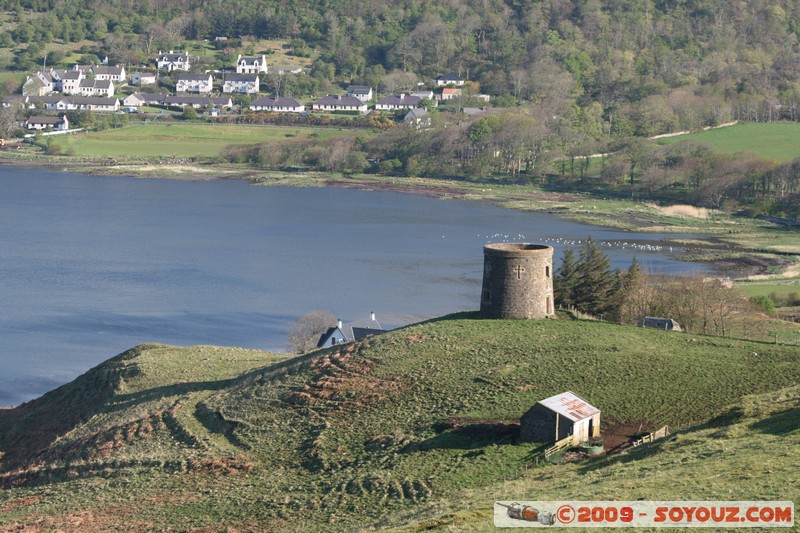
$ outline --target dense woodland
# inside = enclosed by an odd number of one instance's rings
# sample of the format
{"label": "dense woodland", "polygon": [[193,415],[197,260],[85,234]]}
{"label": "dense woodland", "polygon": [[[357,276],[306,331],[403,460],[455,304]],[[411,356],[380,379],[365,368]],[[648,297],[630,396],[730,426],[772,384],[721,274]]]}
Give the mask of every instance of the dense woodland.
{"label": "dense woodland", "polygon": [[[349,0],[268,2],[261,0],[143,0],[0,0],[6,30],[0,34],[0,46],[14,50],[4,68],[30,70],[41,64],[47,43],[99,43],[85,50],[131,66],[151,61],[158,49],[180,49],[190,40],[245,37],[289,39],[293,53],[315,58],[309,72],[271,84],[274,92],[308,95],[353,83],[370,85],[388,93],[404,91],[447,71],[470,79],[468,95],[447,107],[456,113],[473,104],[469,94],[485,93],[509,113],[475,120],[442,116],[426,131],[393,131],[369,140],[353,137],[332,157],[306,157],[316,146],[293,147],[281,161],[287,166],[308,165],[324,169],[362,171],[368,167],[385,172],[474,179],[557,180],[558,186],[587,189],[598,187],[628,195],[674,198],[715,207],[747,206],[756,211],[797,218],[800,192],[800,163],[779,165],[749,157],[723,158],[702,145],[655,146],[645,138],[658,134],[737,121],[799,120],[800,110],[800,2],[787,0],[506,0],[382,1]],[[600,152],[610,154],[595,165],[583,156]],[[58,64],[63,55],[51,50],[47,64]],[[254,157],[237,152],[235,159]]]}

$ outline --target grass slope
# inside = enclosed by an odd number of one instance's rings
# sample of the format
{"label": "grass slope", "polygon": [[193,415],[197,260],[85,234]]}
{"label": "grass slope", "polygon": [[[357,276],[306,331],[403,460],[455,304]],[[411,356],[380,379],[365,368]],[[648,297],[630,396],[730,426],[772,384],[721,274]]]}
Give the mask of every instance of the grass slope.
{"label": "grass slope", "polygon": [[[535,469],[526,473],[543,446],[516,443],[516,421],[535,401],[569,388],[602,408],[604,424],[624,421],[688,429],[724,414],[747,394],[768,393],[800,382],[800,352],[794,347],[664,332],[574,320],[518,321],[477,320],[466,314],[409,327],[357,344],[270,364],[269,356],[243,351],[242,376],[231,378],[233,367],[206,377],[198,362],[213,369],[228,352],[209,348],[182,364],[183,348],[142,347],[98,367],[51,398],[42,398],[34,425],[25,406],[0,415],[0,450],[6,452],[0,475],[0,525],[39,523],[57,529],[79,520],[82,530],[192,528],[215,530],[226,527],[293,530],[348,529],[366,527],[427,526],[419,519],[486,526],[493,498],[537,493],[538,482],[549,480],[550,493],[555,497],[559,470]],[[592,490],[613,497],[628,491],[666,498],[673,496],[711,497],[692,473],[662,496],[632,472],[622,484],[595,463],[556,468],[595,479]],[[78,406],[83,395],[88,399],[80,417],[59,429],[60,437],[33,453],[12,453],[46,418],[44,412],[65,397]],[[753,484],[768,485],[761,472],[749,471],[753,483],[725,483],[735,489],[730,499],[752,490]],[[97,398],[97,377],[114,371],[126,373]],[[634,468],[649,456],[632,454],[619,462]],[[472,510],[465,515],[444,516],[443,508]],[[169,376],[183,371],[178,381]],[[705,442],[711,451],[719,445]]]}
{"label": "grass slope", "polygon": [[797,139],[800,134],[800,125],[796,123],[779,122],[777,123],[746,123],[694,133],[659,139],[658,144],[667,144],[690,139],[710,144],[717,152],[728,154],[745,153],[752,153],[762,158],[779,162],[786,162],[800,157],[800,143]]}
{"label": "grass slope", "polygon": [[252,126],[213,124],[148,124],[61,137],[56,140],[64,150],[73,148],[76,156],[111,157],[213,157],[219,155],[227,146],[266,143],[279,144],[299,139],[306,139],[312,136],[322,138],[341,135],[342,131],[334,130],[273,126]]}

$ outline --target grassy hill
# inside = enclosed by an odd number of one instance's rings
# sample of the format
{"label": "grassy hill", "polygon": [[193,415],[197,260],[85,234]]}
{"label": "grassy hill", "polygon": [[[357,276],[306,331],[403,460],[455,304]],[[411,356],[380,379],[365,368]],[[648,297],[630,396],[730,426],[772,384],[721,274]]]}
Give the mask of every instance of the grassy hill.
{"label": "grassy hill", "polygon": [[[293,530],[457,526],[488,528],[493,499],[593,496],[589,498],[733,499],[765,496],[800,501],[800,490],[791,474],[800,461],[794,452],[779,460],[771,455],[797,439],[798,389],[779,390],[800,383],[800,351],[796,347],[665,332],[573,320],[519,321],[478,320],[470,313],[405,328],[356,344],[285,360],[276,355],[208,347],[180,348],[146,345],[122,354],[48,395],[0,415],[0,526],[22,524],[82,530],[188,528],[215,530],[227,527]],[[603,427],[625,424],[644,428],[668,424],[680,432],[677,439],[626,455],[561,466],[533,466],[543,445],[517,444],[517,418],[538,400],[570,388],[603,410]]]}
{"label": "grassy hill", "polygon": [[663,138],[658,140],[658,144],[668,144],[680,141],[691,140],[707,143],[712,146],[715,151],[726,154],[751,153],[765,159],[777,162],[788,162],[800,157],[800,144],[796,141],[800,133],[800,125],[796,123],[782,122],[773,123],[746,123],[689,134]]}

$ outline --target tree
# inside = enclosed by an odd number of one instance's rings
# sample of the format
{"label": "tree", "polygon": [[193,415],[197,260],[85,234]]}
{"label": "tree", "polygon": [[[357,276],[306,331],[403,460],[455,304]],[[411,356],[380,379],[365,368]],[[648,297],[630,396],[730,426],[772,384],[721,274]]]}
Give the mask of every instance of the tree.
{"label": "tree", "polygon": [[574,304],[580,311],[600,316],[607,315],[613,310],[613,292],[616,281],[616,274],[611,271],[608,257],[602,252],[597,244],[589,236],[579,251],[579,260],[577,266],[578,281],[575,287],[574,296]]}
{"label": "tree", "polygon": [[566,248],[563,252],[562,259],[560,267],[556,270],[554,278],[554,301],[560,306],[568,307],[574,304],[573,296],[578,280],[577,266],[575,258],[575,254],[573,248]]}
{"label": "tree", "polygon": [[302,353],[310,350],[315,347],[320,336],[330,327],[336,322],[336,318],[330,311],[322,310],[315,310],[304,314],[294,322],[290,324],[288,331],[288,341],[289,349],[295,353]]}

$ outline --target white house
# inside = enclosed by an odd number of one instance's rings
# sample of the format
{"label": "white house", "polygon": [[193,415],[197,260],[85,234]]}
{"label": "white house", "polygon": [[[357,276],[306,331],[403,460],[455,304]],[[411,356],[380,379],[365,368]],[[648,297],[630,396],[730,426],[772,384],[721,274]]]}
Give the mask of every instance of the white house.
{"label": "white house", "polygon": [[465,81],[464,79],[454,73],[448,73],[443,75],[436,78],[435,83],[437,87],[442,87],[450,85],[460,86],[459,87],[464,85]]}
{"label": "white house", "polygon": [[96,80],[109,80],[114,82],[118,85],[124,84],[126,77],[126,72],[124,66],[93,66],[91,70]]}
{"label": "white house", "polygon": [[190,68],[190,56],[186,53],[174,53],[172,50],[168,53],[159,52],[157,59],[157,69],[171,71],[177,70],[188,71]]}
{"label": "white house", "polygon": [[157,83],[157,79],[154,73],[139,72],[135,72],[131,74],[131,84],[138,86],[153,85]]}
{"label": "white house", "polygon": [[60,78],[61,92],[66,95],[80,94],[80,84],[86,78],[83,72],[79,70],[72,70],[70,71],[61,71]]}
{"label": "white house", "polygon": [[54,81],[52,75],[45,72],[39,71],[33,76],[27,77],[22,90],[22,95],[44,96],[49,94],[54,91]]}
{"label": "white house", "polygon": [[84,78],[79,85],[79,94],[83,96],[88,96],[111,97],[114,95],[115,91],[113,81],[107,79],[103,80]]}
{"label": "white house", "polygon": [[293,98],[283,97],[263,97],[255,100],[250,106],[251,111],[291,112],[300,113],[305,111],[305,106]]}
{"label": "white house", "polygon": [[363,86],[358,86],[352,85],[347,88],[347,96],[354,97],[365,103],[370,101],[373,97],[373,92],[371,87]]}
{"label": "white house", "polygon": [[241,54],[237,56],[236,71],[239,74],[249,74],[268,73],[268,68],[265,55],[257,56],[242,56]]}
{"label": "white house", "polygon": [[440,100],[445,101],[453,99],[462,96],[462,88],[445,87],[442,91],[440,96]]}
{"label": "white house", "polygon": [[434,100],[435,96],[433,91],[429,90],[421,90],[419,91],[415,91],[411,93],[411,96],[415,96],[420,98],[424,100]]}
{"label": "white house", "polygon": [[225,93],[231,93],[254,94],[259,92],[259,85],[260,83],[258,74],[227,74],[224,80],[222,92]]}
{"label": "white house", "polygon": [[367,113],[367,104],[354,97],[335,95],[337,96],[328,95],[312,103],[312,111],[356,111],[360,113]]}
{"label": "white house", "polygon": [[43,131],[44,130],[52,129],[52,131],[67,131],[69,128],[69,121],[65,115],[60,117],[53,117],[33,116],[29,117],[25,124],[26,129],[31,130]]}
{"label": "white house", "polygon": [[375,108],[377,110],[408,110],[413,109],[418,106],[421,101],[421,98],[414,96],[404,94],[400,94],[400,96],[387,96],[377,101]]}
{"label": "white house", "polygon": [[213,86],[213,78],[211,74],[179,74],[176,85],[176,92],[189,92],[201,94],[208,94],[212,92]]}

